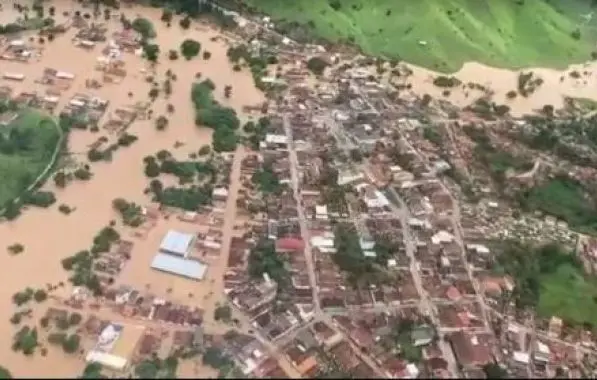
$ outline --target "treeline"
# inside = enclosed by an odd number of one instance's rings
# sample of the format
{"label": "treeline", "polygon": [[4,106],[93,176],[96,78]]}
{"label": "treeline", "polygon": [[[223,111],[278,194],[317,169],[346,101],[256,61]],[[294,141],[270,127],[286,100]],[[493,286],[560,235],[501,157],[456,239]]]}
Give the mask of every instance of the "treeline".
{"label": "treeline", "polygon": [[216,85],[208,79],[198,83],[193,84],[192,88],[191,97],[196,111],[195,122],[197,126],[205,126],[213,129],[213,149],[217,152],[227,152],[235,150],[239,141],[239,137],[237,131],[240,125],[240,122],[234,109],[220,105],[213,97],[213,92]]}

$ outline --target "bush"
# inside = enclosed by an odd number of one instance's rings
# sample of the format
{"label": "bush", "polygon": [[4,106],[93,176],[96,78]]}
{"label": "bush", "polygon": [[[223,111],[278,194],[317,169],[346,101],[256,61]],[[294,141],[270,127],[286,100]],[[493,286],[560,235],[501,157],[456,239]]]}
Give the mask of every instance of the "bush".
{"label": "bush", "polygon": [[172,60],[177,60],[179,58],[178,53],[176,50],[170,50],[169,53],[169,59]]}
{"label": "bush", "polygon": [[65,333],[57,332],[53,332],[55,333],[50,333],[47,338],[48,343],[52,344],[53,345],[62,345],[65,340],[66,340],[67,334]]}
{"label": "bush", "polygon": [[199,54],[201,48],[201,44],[198,42],[192,39],[185,39],[182,43],[180,47],[181,53],[187,60],[189,60]]}
{"label": "bush", "polygon": [[180,20],[179,24],[181,28],[186,29],[184,30],[189,29],[191,22],[190,18],[188,16]]}
{"label": "bush", "polygon": [[16,243],[11,245],[7,248],[10,253],[14,255],[21,253],[24,251],[24,247],[22,244]]}
{"label": "bush", "polygon": [[[74,173],[74,175],[76,179],[86,181],[90,179],[92,175],[90,171],[84,168],[78,168]],[[103,153],[102,156],[103,158]]]}
{"label": "bush", "polygon": [[161,21],[168,23],[170,23],[172,20],[173,12],[167,9],[164,9],[161,16]]}
{"label": "bush", "polygon": [[155,122],[156,129],[160,131],[164,130],[167,128],[169,121],[166,117],[162,115],[157,118]]}
{"label": "bush", "polygon": [[46,291],[42,289],[37,289],[39,290],[36,290],[33,297],[34,297],[35,301],[39,303],[44,301],[47,299],[47,295]]}
{"label": "bush", "polygon": [[56,186],[60,188],[64,188],[66,185],[68,181],[68,179],[65,173],[61,171],[60,171],[56,173],[53,178],[54,181]]}
{"label": "bush", "polygon": [[150,178],[154,178],[160,175],[161,172],[160,167],[155,160],[154,158],[153,160],[149,160],[146,164],[144,171],[145,175]]}
{"label": "bush", "polygon": [[230,306],[224,305],[217,307],[214,312],[214,320],[219,321],[229,322],[231,320],[232,312]]}
{"label": "bush", "polygon": [[23,203],[31,205],[45,208],[50,206],[56,202],[55,196],[52,192],[46,191],[38,191],[36,192],[28,193],[23,196]]}
{"label": "bush", "polygon": [[458,86],[461,82],[457,78],[453,77],[439,76],[435,78],[434,77],[433,84],[438,87],[449,88],[450,88]]}
{"label": "bush", "polygon": [[71,326],[75,326],[79,324],[81,322],[82,318],[81,314],[77,313],[78,312],[74,312],[69,315],[69,319],[68,319],[70,327]]}
{"label": "bush", "polygon": [[209,60],[211,57],[211,52],[207,51],[204,51],[202,55],[204,60]]}
{"label": "bush", "polygon": [[63,342],[62,345],[64,352],[69,353],[75,353],[79,348],[80,343],[80,339],[79,335],[75,334],[71,334],[73,335],[69,335]]}
{"label": "bush", "polygon": [[10,319],[11,324],[12,324],[16,325],[20,323],[22,319],[22,316],[20,312],[17,312],[13,314]]}
{"label": "bush", "polygon": [[209,155],[211,151],[211,149],[209,145],[203,145],[199,150],[198,154],[201,156]]}

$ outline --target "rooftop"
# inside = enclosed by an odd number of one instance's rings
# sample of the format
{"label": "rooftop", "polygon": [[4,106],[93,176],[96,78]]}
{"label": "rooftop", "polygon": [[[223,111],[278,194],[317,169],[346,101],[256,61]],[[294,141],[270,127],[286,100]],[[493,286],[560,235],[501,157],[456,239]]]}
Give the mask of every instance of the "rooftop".
{"label": "rooftop", "polygon": [[151,268],[165,272],[178,275],[195,280],[202,280],[204,277],[208,267],[206,265],[195,260],[183,258],[163,253],[157,253],[151,264]]}
{"label": "rooftop", "polygon": [[193,235],[173,230],[169,230],[166,235],[163,239],[160,245],[160,251],[166,253],[179,255],[183,256],[187,255],[190,248],[194,239]]}

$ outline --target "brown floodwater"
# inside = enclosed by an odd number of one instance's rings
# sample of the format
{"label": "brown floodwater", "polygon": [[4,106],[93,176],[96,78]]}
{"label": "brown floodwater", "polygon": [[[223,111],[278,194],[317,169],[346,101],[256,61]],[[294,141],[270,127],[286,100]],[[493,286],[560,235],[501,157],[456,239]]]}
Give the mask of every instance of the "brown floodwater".
{"label": "brown floodwater", "polygon": [[[195,25],[185,31],[180,28],[176,17],[169,29],[159,19],[161,13],[158,9],[135,7],[121,10],[130,20],[139,15],[152,20],[157,30],[156,42],[161,48],[159,63],[156,68],[156,79],[161,85],[168,69],[177,75],[171,96],[166,100],[162,94],[152,106],[154,118],[162,114],[168,117],[170,126],[164,131],[156,131],[153,120],[136,121],[127,131],[140,139],[129,147],[120,149],[114,153],[112,162],[92,163],[93,178],[87,182],[75,181],[63,189],[56,189],[51,181],[44,187],[55,192],[58,200],[55,205],[47,209],[29,208],[16,221],[0,223],[0,240],[7,246],[18,242],[25,246],[25,251],[13,257],[7,253],[0,255],[0,277],[4,280],[0,292],[0,336],[5,338],[0,347],[0,364],[10,369],[13,375],[21,377],[52,376],[57,377],[78,375],[85,364],[78,356],[68,357],[59,350],[51,350],[45,358],[37,352],[32,358],[11,351],[11,338],[16,328],[8,321],[15,309],[11,302],[12,295],[28,286],[35,288],[66,281],[67,273],[61,268],[60,259],[90,246],[93,236],[111,220],[118,220],[111,208],[111,201],[117,196],[146,205],[149,199],[143,193],[148,181],[143,172],[142,158],[166,148],[181,160],[211,141],[210,129],[195,127],[194,112],[190,98],[190,90],[196,74],[200,72],[203,78],[210,78],[216,85],[215,94],[218,100],[239,110],[245,105],[255,105],[263,100],[263,95],[254,87],[251,75],[246,69],[240,72],[234,72],[226,57],[227,45],[223,42],[213,42],[211,38],[220,35],[217,31]],[[124,53],[128,75],[118,84],[105,84],[100,89],[85,89],[85,79],[101,79],[101,73],[93,70],[105,44],[100,44],[90,52],[74,46],[71,41],[76,30],[71,29],[65,35],[57,36],[53,42],[47,42],[42,46],[36,41],[31,44],[44,48],[41,57],[28,63],[0,61],[0,71],[25,74],[27,78],[22,82],[2,81],[2,85],[11,85],[16,92],[36,90],[45,94],[46,87],[34,81],[41,78],[44,67],[72,73],[76,76],[70,89],[62,93],[58,110],[67,103],[75,93],[91,94],[109,100],[110,106],[105,116],[117,107],[131,105],[138,101],[148,101],[149,86],[142,71],[150,69],[145,61],[131,53]],[[161,222],[152,235],[145,242],[137,242],[133,255],[138,254],[126,267],[119,282],[140,286],[150,282],[154,293],[165,293],[169,287],[175,288],[174,298],[186,298],[186,303],[201,306],[206,285],[174,278],[167,275],[150,271],[149,265],[162,233],[167,229],[166,222]],[[203,49],[213,53],[209,61],[198,57],[190,61],[181,58],[177,61],[168,60],[167,53],[169,49],[179,50],[180,44],[186,37],[200,41]],[[86,153],[89,145],[100,136],[109,134],[102,130],[98,133],[74,130],[70,136],[69,147],[71,152]],[[88,8],[83,10],[75,1],[51,1],[56,8],[56,20],[60,21],[64,10],[90,12]],[[0,23],[12,22],[18,16],[11,4],[3,1],[3,9],[0,13]],[[59,204],[65,204],[77,210],[67,216],[58,211]],[[223,90],[225,85],[233,85],[231,99],[224,99]],[[106,25],[112,30],[120,30],[120,23],[116,17]],[[166,106],[170,103],[176,107],[173,114],[166,114]],[[185,145],[178,149],[173,148],[178,141]],[[197,294],[192,300],[187,297],[189,293]],[[210,271],[210,277],[217,277],[216,271]],[[105,22],[102,15],[97,22]],[[67,285],[62,292],[70,291]]]}

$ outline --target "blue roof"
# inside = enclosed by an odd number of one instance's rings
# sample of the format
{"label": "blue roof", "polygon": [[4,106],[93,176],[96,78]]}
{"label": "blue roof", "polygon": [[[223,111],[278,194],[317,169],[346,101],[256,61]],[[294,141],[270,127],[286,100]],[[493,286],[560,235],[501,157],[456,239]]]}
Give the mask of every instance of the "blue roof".
{"label": "blue roof", "polygon": [[166,235],[163,239],[160,245],[160,251],[166,252],[177,255],[186,256],[194,239],[194,235],[180,232],[173,230],[169,230]]}
{"label": "blue roof", "polygon": [[187,259],[171,255],[170,254],[158,253],[154,258],[151,264],[151,268],[170,273],[197,280],[202,280],[207,270],[207,266],[195,260]]}

